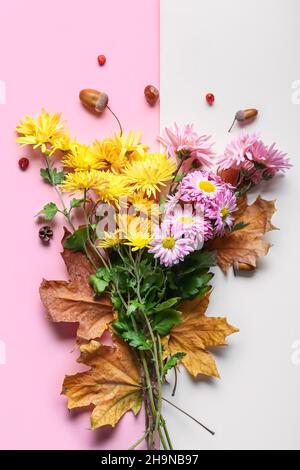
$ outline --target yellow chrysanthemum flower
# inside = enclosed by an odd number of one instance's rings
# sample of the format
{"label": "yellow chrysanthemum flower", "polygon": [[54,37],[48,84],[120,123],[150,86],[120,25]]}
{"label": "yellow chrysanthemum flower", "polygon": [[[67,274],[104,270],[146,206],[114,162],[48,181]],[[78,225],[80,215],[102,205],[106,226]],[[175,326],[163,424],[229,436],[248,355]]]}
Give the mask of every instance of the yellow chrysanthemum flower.
{"label": "yellow chrysanthemum flower", "polygon": [[105,232],[102,239],[97,241],[97,247],[106,249],[107,248],[112,248],[119,245],[121,243],[119,235],[119,231],[116,231],[111,233],[109,232]]}
{"label": "yellow chrysanthemum flower", "polygon": [[130,203],[133,207],[135,211],[144,214],[158,216],[160,212],[159,207],[159,206],[154,199],[152,199],[145,197],[144,193],[140,192],[135,192],[129,200]]}
{"label": "yellow chrysanthemum flower", "polygon": [[129,241],[125,242],[125,245],[132,247],[132,251],[137,251],[150,246],[148,245],[153,241],[154,237],[149,235],[147,232],[138,232],[138,233],[128,236],[128,240]]}
{"label": "yellow chrysanthemum flower", "polygon": [[99,172],[96,170],[89,171],[80,171],[69,173],[67,174],[65,179],[61,186],[61,190],[64,192],[72,192],[90,190],[95,189],[99,184]]}
{"label": "yellow chrysanthemum flower", "polygon": [[132,131],[128,134],[127,138],[123,133],[122,137],[120,134],[115,137],[115,141],[121,145],[122,145],[123,149],[127,149],[126,150],[127,157],[135,159],[142,158],[143,158],[145,154],[148,149],[147,145],[141,143],[141,132],[136,133]]}
{"label": "yellow chrysanthemum flower", "polygon": [[101,141],[96,141],[93,146],[93,150],[100,160],[105,163],[105,168],[111,171],[119,173],[123,170],[126,164],[131,162],[131,161],[143,158],[146,150],[147,150],[147,146],[139,142],[142,134],[131,131],[128,136],[117,134],[112,138],[108,138]]}
{"label": "yellow chrysanthemum flower", "polygon": [[70,151],[71,148],[74,143],[72,142],[70,137],[69,137],[68,133],[58,137],[54,137],[51,142],[52,148],[49,155],[53,155],[56,151],[60,151],[65,153]]}
{"label": "yellow chrysanthemum flower", "polygon": [[98,171],[98,182],[94,189],[100,200],[107,203],[114,203],[118,206],[121,198],[126,198],[130,195],[132,191],[128,184],[127,179],[121,175],[102,171]]}
{"label": "yellow chrysanthemum flower", "polygon": [[76,171],[91,170],[96,170],[103,169],[104,165],[93,151],[93,149],[88,145],[83,145],[76,142],[71,145],[70,152],[66,155],[63,161],[64,166],[68,168],[72,168]]}
{"label": "yellow chrysanthemum flower", "polygon": [[173,174],[176,170],[176,162],[172,159],[168,159],[165,154],[156,153],[154,154],[147,154],[143,160],[134,162],[126,167],[126,169],[124,173],[129,184],[132,185],[134,190],[144,192],[148,197],[155,196],[160,187],[165,186],[167,182],[171,181]]}
{"label": "yellow chrysanthemum flower", "polygon": [[106,139],[103,141],[96,141],[93,145],[92,150],[98,160],[101,164],[103,169],[117,173],[120,173],[126,164],[126,157],[119,152],[115,148],[112,144],[110,139]]}
{"label": "yellow chrysanthemum flower", "polygon": [[53,114],[48,113],[43,109],[41,115],[36,119],[28,116],[23,120],[20,123],[17,127],[17,133],[21,135],[16,141],[24,145],[32,145],[36,148],[41,147],[43,153],[49,151],[49,146],[52,147],[53,143],[66,134],[65,124],[61,120],[61,113]]}
{"label": "yellow chrysanthemum flower", "polygon": [[147,247],[153,239],[150,230],[150,224],[148,220],[142,217],[123,214],[118,218],[119,226],[119,232],[126,241],[124,244],[132,247],[132,251],[136,251],[141,249]]}

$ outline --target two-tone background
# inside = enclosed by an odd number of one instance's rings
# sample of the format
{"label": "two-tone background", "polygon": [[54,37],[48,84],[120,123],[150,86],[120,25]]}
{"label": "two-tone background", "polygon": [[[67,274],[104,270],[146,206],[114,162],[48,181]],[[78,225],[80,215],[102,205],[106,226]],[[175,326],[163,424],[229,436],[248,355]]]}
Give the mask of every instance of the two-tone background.
{"label": "two-tone background", "polygon": [[[56,0],[41,2],[37,0],[11,0],[0,3],[0,74],[1,248],[0,367],[0,449],[125,449],[140,435],[143,427],[143,415],[136,419],[129,413],[115,430],[105,429],[93,433],[89,431],[88,413],[67,413],[64,398],[59,395],[64,374],[77,371],[72,330],[47,324],[39,299],[38,287],[42,278],[65,278],[66,274],[59,256],[61,227],[57,225],[54,241],[47,250],[38,243],[38,226],[33,217],[45,203],[53,198],[51,190],[40,181],[38,175],[39,163],[33,161],[27,173],[20,172],[16,161],[27,152],[16,147],[14,129],[19,119],[27,113],[36,114],[43,107],[52,112],[61,111],[69,124],[70,132],[85,143],[115,131],[115,123],[109,114],[98,119],[84,111],[78,101],[78,90],[87,87],[102,89],[110,95],[111,105],[120,116],[126,129],[142,130],[146,142],[157,149],[156,137],[161,127],[176,121],[181,124],[193,121],[200,132],[213,134],[217,151],[221,152],[229,141],[227,130],[236,111],[244,107],[254,106],[260,109],[260,117],[250,128],[289,153],[295,166],[291,172],[264,187],[263,197],[279,200],[275,222],[282,230],[269,235],[274,247],[254,276],[233,278],[217,273],[209,314],[228,317],[230,322],[241,329],[241,333],[229,339],[230,348],[216,353],[222,381],[203,380],[196,384],[182,372],[175,402],[216,430],[214,439],[174,410],[166,407],[165,414],[170,423],[176,447],[180,449],[277,449],[299,449],[300,327],[299,275],[299,172],[300,70],[299,54],[300,6],[298,0],[144,0]],[[143,89],[151,83],[161,88],[161,106],[152,109],[144,102]],[[207,106],[204,99],[206,92],[215,92],[217,102],[212,109]],[[103,53],[108,57],[106,67],[99,68],[96,56]],[[171,385],[166,390],[166,396],[171,394]]]}

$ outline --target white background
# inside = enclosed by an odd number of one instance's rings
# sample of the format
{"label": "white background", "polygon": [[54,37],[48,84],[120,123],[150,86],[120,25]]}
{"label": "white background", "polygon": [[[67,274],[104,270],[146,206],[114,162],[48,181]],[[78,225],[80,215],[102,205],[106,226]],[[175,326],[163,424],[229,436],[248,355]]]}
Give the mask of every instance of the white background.
{"label": "white background", "polygon": [[[260,118],[248,128],[259,132],[267,143],[277,142],[279,147],[289,153],[295,167],[283,178],[279,178],[262,188],[263,197],[277,200],[278,211],[274,222],[282,229],[267,237],[275,245],[254,276],[224,277],[219,271],[214,280],[214,291],[208,313],[213,316],[228,316],[229,321],[241,329],[240,333],[229,338],[229,347],[215,353],[222,380],[200,380],[197,384],[183,372],[179,378],[179,386],[175,402],[216,430],[216,436],[212,437],[183,415],[166,405],[165,412],[176,449],[300,449],[300,365],[292,364],[293,344],[300,339],[300,286],[299,277],[300,255],[299,243],[300,213],[300,144],[299,140],[300,104],[293,104],[292,95],[299,101],[300,94],[293,91],[292,84],[300,78],[300,0],[161,0],[161,127],[176,121],[180,124],[194,122],[199,131],[213,136],[219,154],[231,138],[227,132],[235,112],[240,108],[257,107],[260,111]],[[203,98],[210,90],[216,94],[216,105],[210,109]],[[165,392],[166,398],[171,396],[172,382]],[[240,129],[236,126],[231,136],[239,135]]]}

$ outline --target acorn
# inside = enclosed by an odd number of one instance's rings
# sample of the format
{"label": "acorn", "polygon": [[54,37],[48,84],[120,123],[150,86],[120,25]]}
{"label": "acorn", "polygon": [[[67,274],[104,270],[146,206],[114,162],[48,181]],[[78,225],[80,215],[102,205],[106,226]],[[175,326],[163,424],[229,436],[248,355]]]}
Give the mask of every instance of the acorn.
{"label": "acorn", "polygon": [[250,272],[252,272],[256,270],[256,267],[252,265],[245,263],[243,263],[235,262],[233,266],[234,273],[235,275],[236,276],[239,271]]}
{"label": "acorn", "polygon": [[258,114],[258,110],[253,108],[249,109],[247,109],[238,111],[235,116],[233,123],[228,132],[230,133],[236,121],[240,122],[241,123],[246,122],[252,120],[256,118]]}
{"label": "acorn", "polygon": [[144,91],[144,92],[146,100],[150,106],[155,106],[160,96],[160,92],[159,91],[156,87],[152,85],[147,85]]}
{"label": "acorn", "polygon": [[81,91],[79,96],[82,103],[86,108],[92,111],[99,113],[103,113],[107,107],[109,99],[108,95],[106,93],[91,89],[85,89]]}

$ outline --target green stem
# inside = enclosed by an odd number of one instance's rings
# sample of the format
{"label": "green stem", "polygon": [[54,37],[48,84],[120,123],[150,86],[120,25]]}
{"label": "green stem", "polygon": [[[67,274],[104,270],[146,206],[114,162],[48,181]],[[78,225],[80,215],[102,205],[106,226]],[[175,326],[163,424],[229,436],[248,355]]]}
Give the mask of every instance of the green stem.
{"label": "green stem", "polygon": [[[90,236],[90,223],[86,208],[87,198],[87,191],[85,188],[84,195],[83,211],[84,213],[85,221],[87,233],[87,238],[90,246],[94,252],[96,256],[100,259],[101,263],[105,266],[107,270],[110,270],[110,268],[101,254],[97,249],[92,240]],[[93,261],[93,265],[95,266],[95,264]]]}
{"label": "green stem", "polygon": [[215,432],[214,432],[204,425],[198,420],[191,415],[180,408],[173,403],[168,400],[164,398],[163,397],[163,401],[164,401],[188,417],[195,422],[212,435],[214,436],[215,434]]}
{"label": "green stem", "polygon": [[52,185],[61,203],[62,207],[63,210],[61,211],[67,220],[69,224],[73,231],[77,230],[75,228],[75,227],[72,222],[71,218],[64,201],[62,194],[59,190],[57,186],[53,181],[52,177],[51,176],[51,165],[48,156],[44,154],[47,167]]}
{"label": "green stem", "polygon": [[173,192],[173,187],[176,181],[176,179],[182,167],[184,161],[184,157],[183,159],[182,157],[177,167],[177,169],[174,174],[173,180],[170,187],[169,194],[171,195],[174,191],[175,193],[176,185],[174,190]]}
{"label": "green stem", "polygon": [[160,427],[158,431],[160,438],[160,440],[164,450],[171,450],[171,448],[169,448],[167,444],[164,436]]}
{"label": "green stem", "polygon": [[142,311],[142,314],[146,323],[151,339],[153,343],[154,361],[155,365],[155,369],[157,380],[158,393],[157,406],[156,422],[155,427],[155,432],[157,432],[159,428],[160,424],[161,411],[162,405],[162,385],[161,374],[159,364],[159,360],[157,348],[157,342],[154,334],[152,328],[151,324],[147,315]]}
{"label": "green stem", "polygon": [[164,431],[168,444],[170,450],[173,450],[173,447],[168,430],[166,424],[166,423],[162,416],[161,417],[161,425]]}
{"label": "green stem", "polygon": [[[155,437],[159,435],[162,447],[166,450],[172,449],[172,445],[170,439],[165,423],[161,416],[162,400],[162,389],[163,367],[162,351],[161,344],[155,336],[149,319],[141,308],[138,312],[141,318],[143,318],[152,341],[153,346],[151,350],[153,357],[157,386],[158,399],[154,395],[154,385],[152,381],[148,363],[145,351],[139,351],[139,356],[144,378],[144,390],[148,398],[145,399],[147,415],[151,425],[148,436],[150,435],[150,440],[148,444],[150,450],[155,448]],[[142,276],[140,266],[142,253],[138,253],[136,257],[134,257],[129,247],[128,256],[132,267],[131,274],[135,277],[137,285],[135,290],[139,302],[142,306],[144,302],[140,291]],[[121,300],[126,310],[128,309],[128,305],[121,292],[116,282],[116,289]],[[137,321],[134,315],[130,316],[135,333],[139,331]],[[123,261],[124,265],[127,265],[126,261],[119,249],[120,256]],[[147,406],[147,399],[149,399],[148,405],[150,409],[150,415]],[[160,347],[158,354],[157,343]]]}
{"label": "green stem", "polygon": [[[157,417],[158,413],[156,408],[155,403],[152,387],[152,383],[151,381],[150,374],[144,351],[140,351],[140,356],[145,376],[147,393],[149,398],[152,413],[153,417],[157,419]],[[165,440],[163,435],[162,434],[160,429],[158,429],[158,430],[162,444],[165,450],[169,449],[168,448]],[[132,321],[135,331],[138,331],[137,325],[135,320],[132,316]],[[153,441],[153,434],[152,436],[152,440],[150,444],[151,449],[155,443]],[[155,439],[156,431],[156,426],[155,424],[154,433],[154,437]]]}
{"label": "green stem", "polygon": [[[162,397],[162,376],[163,372],[162,361],[158,353],[157,344],[157,340],[152,329],[152,327],[148,317],[142,309],[140,311],[146,323],[152,342],[153,346],[153,350],[155,370],[156,375],[157,379],[158,395],[156,410],[156,418],[154,431],[155,435],[158,431],[162,440],[160,427],[161,421]],[[140,289],[141,279],[140,264],[142,252],[137,255],[137,261],[135,264],[130,248],[129,251],[129,255],[133,264],[135,271],[137,283],[137,294],[139,302],[143,305],[143,300],[141,296]],[[162,443],[165,446],[165,442],[163,438]]]}
{"label": "green stem", "polygon": [[85,254],[89,261],[96,270],[98,269],[96,268],[98,268],[96,264],[90,255],[90,253],[89,253],[87,248],[85,244],[84,246],[84,250]]}
{"label": "green stem", "polygon": [[148,429],[139,440],[136,441],[135,444],[134,444],[127,450],[135,450],[137,446],[138,447],[144,440],[146,440],[150,432],[150,429]]}

